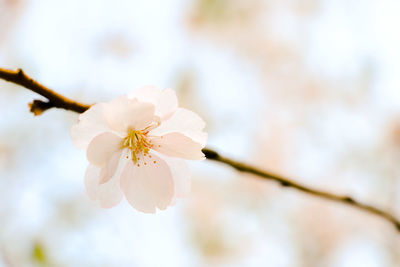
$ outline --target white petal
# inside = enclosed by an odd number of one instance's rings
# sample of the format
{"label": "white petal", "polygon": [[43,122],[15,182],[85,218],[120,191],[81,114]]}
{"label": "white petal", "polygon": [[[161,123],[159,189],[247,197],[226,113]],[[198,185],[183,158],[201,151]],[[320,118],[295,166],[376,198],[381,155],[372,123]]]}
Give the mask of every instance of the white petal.
{"label": "white petal", "polygon": [[97,193],[100,180],[100,178],[101,168],[97,167],[93,165],[89,164],[86,171],[85,178],[85,185],[88,195],[90,199],[95,200],[97,199]]}
{"label": "white petal", "polygon": [[163,121],[160,126],[151,131],[151,134],[156,135],[161,135],[172,132],[180,132],[191,138],[195,141],[199,143],[204,147],[207,139],[207,134],[201,131],[205,128],[205,122],[195,113],[189,110],[182,108],[178,108],[174,114],[167,120]]}
{"label": "white petal", "polygon": [[116,152],[113,154],[108,163],[106,168],[103,168],[101,175],[102,175],[98,191],[98,200],[101,207],[106,208],[110,208],[118,204],[121,200],[123,195],[120,186],[121,174],[127,163],[132,161],[129,158],[129,153],[127,149]]}
{"label": "white petal", "polygon": [[100,184],[98,189],[97,196],[99,202],[101,207],[104,208],[110,208],[118,204],[122,199],[123,194],[122,193],[120,186],[120,181],[119,176],[115,176],[107,182],[105,183]]}
{"label": "white petal", "polygon": [[90,143],[87,149],[87,157],[90,163],[100,167],[104,167],[107,163],[111,157],[113,153],[121,149],[121,144],[123,139],[116,135],[110,132],[106,132],[99,135],[94,138]]}
{"label": "white petal", "polygon": [[93,138],[103,132],[109,131],[110,130],[106,122],[103,114],[104,110],[104,103],[94,104],[90,109],[79,115],[78,119],[78,123],[72,126],[71,131],[71,137],[73,142],[76,147],[81,149],[85,149]]}
{"label": "white petal", "polygon": [[125,132],[130,128],[138,130],[142,130],[158,118],[154,115],[155,108],[153,104],[148,103],[140,102],[136,99],[129,99],[126,95],[117,98],[109,102],[105,108],[105,117],[109,127],[116,131],[121,133]]}
{"label": "white petal", "polygon": [[128,202],[137,210],[147,213],[155,213],[157,207],[162,210],[167,208],[173,198],[174,192],[174,183],[171,171],[166,162],[157,156],[153,154],[151,159],[147,158],[142,161],[141,162],[139,167],[131,161],[126,164],[121,176],[121,188],[123,191]]}
{"label": "white petal", "polygon": [[173,133],[169,133],[165,135],[161,136],[156,136],[150,137],[153,145],[153,149],[165,155],[172,157],[176,157],[193,160],[201,160],[205,158],[205,157],[201,150],[203,146],[201,144],[194,141],[190,138],[180,133],[175,132]]}
{"label": "white petal", "polygon": [[137,98],[140,102],[144,102],[151,103],[155,106],[155,114],[161,118],[164,119],[168,118],[178,107],[178,102],[175,91],[169,89],[165,89],[161,91],[155,86],[146,86],[136,90],[129,94],[129,98]]}
{"label": "white petal", "polygon": [[[166,156],[160,155],[161,158],[165,160],[170,168],[173,178],[175,187],[175,197],[179,197],[180,198],[185,197],[190,193],[191,187],[191,179],[190,170],[188,164],[185,160],[177,158],[168,157]],[[171,206],[174,203],[170,203]]]}
{"label": "white petal", "polygon": [[104,208],[110,208],[116,205],[121,201],[122,197],[122,193],[120,187],[120,172],[118,172],[118,168],[121,164],[120,157],[121,159],[121,152],[115,152],[110,159],[106,167],[102,168],[95,166],[90,164],[87,169],[85,177],[85,183],[86,189],[90,198],[99,202],[100,206]]}
{"label": "white petal", "polygon": [[115,175],[117,175],[117,170],[121,160],[123,154],[121,150],[117,150],[119,151],[114,152],[109,159],[106,166],[102,168],[102,169],[100,174],[101,178],[99,182],[101,184],[105,183],[111,179]]}
{"label": "white petal", "polygon": [[89,165],[86,172],[85,181],[85,185],[89,198],[93,200],[98,202],[102,208],[110,208],[118,204],[122,199],[122,192],[120,188],[119,178],[115,177],[104,183],[100,184],[99,182],[101,179],[101,169],[93,165]]}

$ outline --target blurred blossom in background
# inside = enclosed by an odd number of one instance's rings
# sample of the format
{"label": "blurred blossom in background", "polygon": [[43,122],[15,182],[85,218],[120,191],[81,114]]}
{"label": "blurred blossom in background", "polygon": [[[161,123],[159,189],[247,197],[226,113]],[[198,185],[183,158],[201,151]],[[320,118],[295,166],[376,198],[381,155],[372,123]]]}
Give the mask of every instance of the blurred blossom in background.
{"label": "blurred blossom in background", "polygon": [[[289,177],[310,186],[348,195],[391,212],[399,218],[400,138],[400,16],[400,2],[396,0],[192,0],[139,1],[73,0],[0,0],[0,66],[13,69],[21,67],[31,76],[64,95],[85,103],[106,101],[139,87],[150,84],[176,90],[182,106],[194,110],[206,120],[210,147],[228,156]],[[70,127],[78,119],[75,113],[53,109],[35,118],[28,110],[27,103],[40,96],[18,86],[0,80],[0,266],[194,266],[305,266],[351,267],[400,266],[400,236],[388,222],[355,209],[312,197],[261,179],[239,173],[225,166],[209,161],[191,163],[193,177],[192,194],[173,207],[153,215],[137,212],[125,202],[112,209],[103,210],[90,201],[85,191],[83,179],[87,161],[84,152],[73,147],[69,134]]]}

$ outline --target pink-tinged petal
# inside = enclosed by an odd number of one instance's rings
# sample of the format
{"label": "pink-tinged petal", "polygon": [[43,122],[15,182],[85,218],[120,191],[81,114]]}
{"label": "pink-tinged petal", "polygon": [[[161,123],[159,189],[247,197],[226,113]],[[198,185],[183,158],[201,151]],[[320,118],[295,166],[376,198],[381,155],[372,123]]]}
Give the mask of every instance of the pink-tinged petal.
{"label": "pink-tinged petal", "polygon": [[102,168],[100,175],[101,177],[99,184],[102,184],[108,182],[113,176],[117,174],[117,170],[121,160],[123,154],[121,150],[117,150],[119,151],[114,152],[109,159],[106,166]]}
{"label": "pink-tinged petal", "polygon": [[126,95],[117,98],[108,103],[105,109],[105,117],[108,124],[110,128],[116,131],[121,133],[125,132],[129,129],[141,130],[153,122],[159,120],[154,114],[155,108],[153,104],[149,103],[140,102],[136,99],[129,99]]}
{"label": "pink-tinged petal", "polygon": [[199,143],[204,147],[207,140],[207,133],[203,132],[205,126],[205,122],[195,113],[189,110],[182,108],[178,108],[174,114],[167,120],[163,121],[160,126],[151,131],[151,135],[161,135],[172,132],[180,132],[191,138],[195,141]]}
{"label": "pink-tinged petal", "polygon": [[135,209],[147,213],[155,213],[156,208],[163,210],[167,208],[173,198],[174,192],[174,183],[171,171],[166,162],[159,157],[153,154],[151,158],[147,158],[135,164],[131,161],[126,164],[121,176],[121,188],[124,193],[127,200]]}
{"label": "pink-tinged petal", "polygon": [[129,94],[129,98],[137,98],[141,102],[145,102],[153,104],[155,107],[155,114],[162,119],[166,119],[173,114],[173,113],[178,107],[178,102],[175,91],[168,89],[160,90],[154,86],[146,86],[136,90]]}
{"label": "pink-tinged petal", "polygon": [[110,130],[105,120],[104,115],[104,103],[94,104],[90,109],[79,115],[78,119],[78,123],[72,126],[70,133],[71,133],[71,137],[73,142],[76,147],[81,149],[85,149],[93,138],[103,132],[110,131]]}
{"label": "pink-tinged petal", "polygon": [[102,168],[89,164],[86,171],[85,178],[85,184],[86,190],[90,199],[95,200],[97,199],[98,186],[99,186],[101,175],[100,177],[101,169]]}
{"label": "pink-tinged petal", "polygon": [[104,167],[110,159],[113,154],[117,151],[121,149],[121,144],[123,139],[115,134],[108,132],[99,135],[94,138],[90,143],[87,149],[87,157],[90,163],[100,167]]}
{"label": "pink-tinged petal", "polygon": [[102,208],[110,208],[116,205],[121,201],[122,197],[122,192],[120,188],[120,174],[121,164],[122,160],[120,160],[123,156],[120,151],[113,153],[107,165],[103,168],[98,167],[90,164],[87,169],[85,177],[85,186],[89,196],[89,198],[98,202]]}
{"label": "pink-tinged petal", "polygon": [[[170,168],[173,178],[175,187],[175,198],[180,198],[185,197],[190,193],[191,187],[191,179],[190,170],[188,164],[185,160],[177,158],[168,157],[166,156],[160,155],[161,158],[164,159]],[[171,206],[175,203],[170,203]]]}
{"label": "pink-tinged petal", "polygon": [[122,193],[120,186],[120,181],[119,176],[115,175],[114,177],[105,183],[100,184],[98,190],[97,195],[98,201],[101,207],[104,208],[110,208],[118,204],[122,199],[123,194]]}
{"label": "pink-tinged petal", "polygon": [[100,182],[98,192],[98,200],[101,207],[106,208],[110,208],[118,204],[121,200],[123,195],[121,189],[120,184],[121,174],[127,163],[132,161],[129,158],[129,153],[127,149],[123,149],[125,150],[115,152],[111,157],[106,167],[102,169]]}
{"label": "pink-tinged petal", "polygon": [[165,135],[161,136],[155,136],[151,137],[151,141],[153,145],[152,149],[153,149],[163,154],[171,157],[175,157],[187,159],[192,160],[201,160],[205,158],[203,152],[201,151],[203,146],[201,144],[194,141],[190,138],[180,133],[174,132],[176,133],[169,133]]}

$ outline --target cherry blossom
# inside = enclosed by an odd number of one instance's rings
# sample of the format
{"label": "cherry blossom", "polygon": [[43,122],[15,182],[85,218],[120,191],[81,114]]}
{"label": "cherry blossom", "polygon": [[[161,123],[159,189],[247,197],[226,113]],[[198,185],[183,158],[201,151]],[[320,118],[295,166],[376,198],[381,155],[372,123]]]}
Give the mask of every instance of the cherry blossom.
{"label": "cherry blossom", "polygon": [[170,89],[160,90],[155,87],[147,86],[135,91],[130,94],[121,96],[109,102],[96,104],[79,116],[78,123],[71,128],[71,136],[74,144],[81,149],[85,149],[89,163],[85,176],[85,184],[89,197],[99,203],[102,208],[109,208],[118,204],[124,196],[135,209],[147,213],[156,213],[156,208],[163,210],[175,203],[177,198],[185,197],[190,192],[190,174],[186,160],[201,160],[205,158],[201,150],[205,146],[207,135],[203,130],[205,126],[204,121],[192,111],[179,107],[175,92]]}

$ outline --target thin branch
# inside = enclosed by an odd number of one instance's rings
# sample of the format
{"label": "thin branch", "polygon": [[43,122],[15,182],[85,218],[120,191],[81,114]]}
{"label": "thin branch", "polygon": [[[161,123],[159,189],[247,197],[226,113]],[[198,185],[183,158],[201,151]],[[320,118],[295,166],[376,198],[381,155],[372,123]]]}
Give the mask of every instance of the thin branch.
{"label": "thin branch", "polygon": [[[203,151],[207,159],[216,161],[228,165],[241,172],[248,173],[277,182],[282,186],[295,189],[302,192],[325,199],[348,205],[378,216],[386,220],[394,225],[399,232],[400,230],[400,221],[397,219],[390,213],[373,206],[361,203],[349,196],[343,195],[338,195],[320,190],[314,189],[278,175],[264,171],[254,167],[219,155],[216,151],[204,147]],[[39,115],[46,110],[53,107],[61,108],[81,113],[90,108],[90,105],[79,103],[65,97],[57,93],[27,76],[21,69],[14,71],[0,68],[0,78],[5,80],[22,86],[33,91],[46,98],[49,101],[35,100],[30,104],[31,110],[35,115]]]}
{"label": "thin branch", "polygon": [[46,98],[49,101],[35,100],[29,104],[30,109],[35,115],[39,115],[48,109],[55,107],[73,111],[81,113],[87,110],[90,106],[72,100],[52,90],[36,81],[24,73],[23,69],[19,69],[16,71],[0,68],[0,78],[9,82],[15,83],[33,91],[42,96]]}
{"label": "thin branch", "polygon": [[351,197],[344,195],[338,195],[327,192],[320,190],[314,189],[298,183],[282,176],[264,171],[249,165],[221,156],[216,152],[210,149],[204,148],[203,152],[206,156],[207,159],[214,160],[228,165],[241,172],[250,173],[257,176],[277,182],[284,187],[289,187],[305,193],[309,194],[325,199],[349,205],[376,215],[381,217],[387,220],[393,224],[399,232],[400,230],[400,222],[391,214],[380,209],[370,205],[364,204],[356,200]]}

